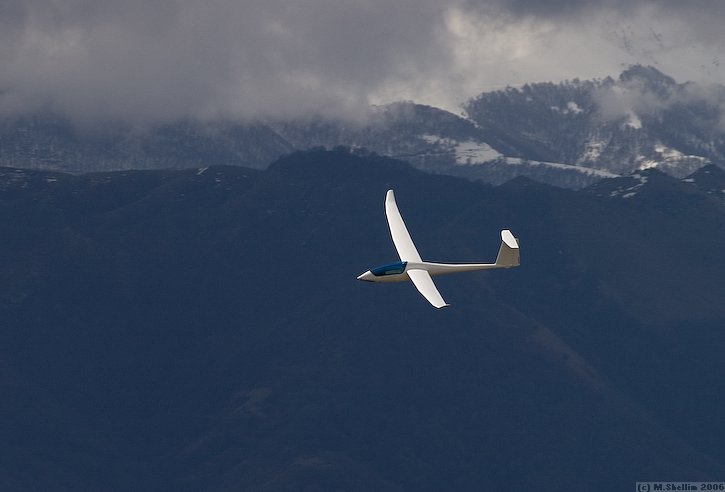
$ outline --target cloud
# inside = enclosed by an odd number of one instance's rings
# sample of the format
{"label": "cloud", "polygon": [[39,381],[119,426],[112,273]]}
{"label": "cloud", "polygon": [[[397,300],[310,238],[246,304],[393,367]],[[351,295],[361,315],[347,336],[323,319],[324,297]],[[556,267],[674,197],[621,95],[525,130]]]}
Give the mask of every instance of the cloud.
{"label": "cloud", "polygon": [[444,44],[435,36],[442,18],[436,2],[396,1],[389,5],[381,0],[302,0],[294,3],[282,0],[247,1],[217,0],[201,3],[188,0],[131,1],[127,2],[68,0],[60,2],[25,0],[5,4],[2,19],[15,28],[1,31],[0,107],[48,107],[78,116],[169,119],[187,114],[196,116],[285,114],[316,110],[338,112],[369,104],[369,95],[392,77],[416,77],[447,57]]}
{"label": "cloud", "polygon": [[676,84],[665,76],[649,68],[640,67],[629,72],[629,76],[614,83],[603,81],[593,93],[594,101],[598,109],[598,114],[604,121],[629,124],[636,126],[640,125],[643,118],[659,120],[670,118],[677,120],[678,124],[687,127],[689,132],[700,135],[704,140],[721,139],[725,131],[725,87],[721,84],[690,82],[682,84]]}
{"label": "cloud", "polygon": [[534,0],[302,0],[211,0],[203,3],[190,0],[4,0],[0,10],[0,114],[48,108],[79,120],[167,121],[186,116],[209,118],[224,116],[236,118],[285,117],[311,113],[346,115],[359,113],[370,104],[406,98],[451,109],[485,89],[532,81],[614,75],[624,66],[637,61],[654,64],[677,77],[718,80],[723,74],[715,55],[725,44],[716,22],[725,12],[720,3],[708,0],[696,9],[686,9],[677,2]]}

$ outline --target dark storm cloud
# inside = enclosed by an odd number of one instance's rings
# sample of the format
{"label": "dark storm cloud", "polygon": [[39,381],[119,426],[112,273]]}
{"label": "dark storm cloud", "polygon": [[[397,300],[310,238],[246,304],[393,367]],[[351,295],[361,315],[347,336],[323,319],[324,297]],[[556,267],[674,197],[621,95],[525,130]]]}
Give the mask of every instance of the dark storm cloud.
{"label": "dark storm cloud", "polygon": [[638,4],[644,3],[642,1],[612,0],[603,0],[599,1],[593,0],[547,0],[543,1],[527,0],[466,0],[467,6],[479,9],[494,9],[515,16],[531,16],[545,18],[563,18],[576,17],[583,14],[598,11],[605,11],[615,9],[620,11],[632,9],[636,9]]}
{"label": "dark storm cloud", "polygon": [[680,18],[688,22],[719,24],[725,11],[725,3],[720,0],[700,0],[696,3],[677,0],[520,0],[465,0],[466,5],[471,7],[488,9],[493,8],[502,12],[506,12],[514,16],[532,16],[544,19],[568,19],[575,18],[579,19],[583,16],[589,16],[595,19],[603,12],[614,12],[621,16],[626,16],[638,13],[644,9],[648,9],[659,14]]}
{"label": "dark storm cloud", "polygon": [[720,2],[706,1],[691,10],[671,0],[660,2],[631,1],[419,0],[210,0],[204,3],[187,0],[0,0],[0,113],[48,108],[81,119],[117,118],[141,121],[160,121],[186,116],[217,117],[291,116],[311,112],[354,114],[372,102],[407,97],[440,104],[462,101],[488,85],[576,76],[583,77],[613,73],[627,60],[683,57],[679,47],[692,42],[723,46],[717,22],[725,13]]}
{"label": "dark storm cloud", "polygon": [[443,31],[441,11],[436,2],[365,0],[322,0],[237,2],[232,0],[192,1],[61,1],[25,0],[5,3],[2,9],[3,26],[16,26],[0,32],[0,88],[4,109],[47,105],[75,115],[168,118],[184,115],[247,114],[290,112],[320,108],[338,111],[368,103],[367,98],[387,77],[406,72],[411,76],[446,58],[445,45],[439,38]]}

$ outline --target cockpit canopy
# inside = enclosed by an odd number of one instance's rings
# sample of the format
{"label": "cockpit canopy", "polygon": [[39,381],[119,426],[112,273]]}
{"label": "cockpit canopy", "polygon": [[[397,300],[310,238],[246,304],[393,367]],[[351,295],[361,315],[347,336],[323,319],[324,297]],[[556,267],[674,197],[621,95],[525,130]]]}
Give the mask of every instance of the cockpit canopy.
{"label": "cockpit canopy", "polygon": [[371,273],[375,276],[382,276],[402,274],[405,270],[407,262],[398,262],[389,264],[378,267],[371,270]]}

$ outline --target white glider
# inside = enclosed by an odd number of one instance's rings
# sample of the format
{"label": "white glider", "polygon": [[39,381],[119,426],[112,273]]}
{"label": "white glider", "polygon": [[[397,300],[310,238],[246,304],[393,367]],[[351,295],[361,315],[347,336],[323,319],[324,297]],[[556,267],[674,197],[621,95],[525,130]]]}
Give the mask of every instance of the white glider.
{"label": "white glider", "polygon": [[394,282],[411,280],[420,293],[436,308],[450,306],[443,299],[432,280],[431,276],[468,271],[501,268],[507,268],[519,266],[520,262],[519,247],[518,241],[509,230],[501,230],[501,236],[502,242],[495,263],[490,264],[482,263],[462,263],[456,264],[423,262],[413,242],[401,216],[396,203],[393,190],[388,190],[385,203],[387,220],[393,241],[400,258],[399,262],[381,266],[365,272],[357,277],[358,280],[374,282]]}

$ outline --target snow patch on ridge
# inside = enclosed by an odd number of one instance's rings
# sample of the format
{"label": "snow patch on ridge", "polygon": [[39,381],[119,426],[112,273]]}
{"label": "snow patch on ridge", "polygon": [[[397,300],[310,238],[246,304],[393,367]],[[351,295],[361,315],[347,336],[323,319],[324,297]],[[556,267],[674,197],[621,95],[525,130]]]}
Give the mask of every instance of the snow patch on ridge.
{"label": "snow patch on ridge", "polygon": [[679,150],[666,146],[660,142],[654,145],[654,150],[657,155],[655,158],[646,158],[640,155],[637,160],[639,162],[638,169],[643,170],[653,168],[657,168],[662,166],[675,167],[680,163],[688,161],[697,161],[701,163],[700,167],[710,163],[710,160],[701,156],[685,154]]}
{"label": "snow patch on ridge", "polygon": [[620,177],[620,175],[606,171],[597,169],[580,166],[542,161],[532,161],[519,158],[506,157],[501,160],[509,165],[534,166],[541,166],[555,169],[575,171],[588,175],[603,178],[613,178]]}
{"label": "snow patch on ridge", "polygon": [[637,115],[631,110],[627,110],[626,115],[627,119],[624,126],[634,129],[642,129],[642,122],[638,115]]}
{"label": "snow patch on ridge", "polygon": [[453,151],[458,165],[467,165],[478,164],[498,159],[502,157],[500,153],[484,142],[480,142],[472,140],[459,141],[428,134],[420,137],[429,144],[442,146],[448,150]]}
{"label": "snow patch on ridge", "polygon": [[469,140],[467,141],[459,142],[455,147],[456,163],[460,165],[467,165],[494,160],[503,156],[500,153],[487,144]]}
{"label": "snow patch on ridge", "polygon": [[648,177],[636,172],[629,177],[633,178],[637,183],[632,186],[625,187],[614,190],[610,193],[610,197],[620,197],[626,199],[636,196],[640,188],[646,184],[648,180]]}
{"label": "snow patch on ridge", "polygon": [[604,140],[591,138],[586,144],[584,152],[578,162],[592,162],[597,160],[602,154],[606,146],[606,142]]}
{"label": "snow patch on ridge", "polygon": [[549,108],[553,111],[563,114],[579,114],[584,112],[575,101],[570,101],[565,105],[567,106],[563,108],[556,106],[552,106]]}

